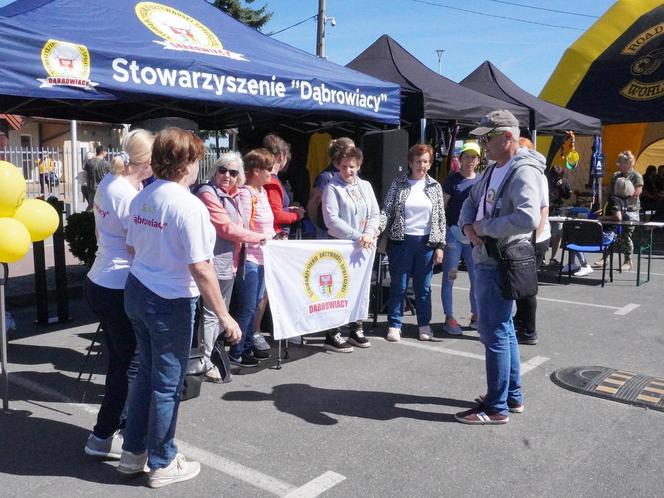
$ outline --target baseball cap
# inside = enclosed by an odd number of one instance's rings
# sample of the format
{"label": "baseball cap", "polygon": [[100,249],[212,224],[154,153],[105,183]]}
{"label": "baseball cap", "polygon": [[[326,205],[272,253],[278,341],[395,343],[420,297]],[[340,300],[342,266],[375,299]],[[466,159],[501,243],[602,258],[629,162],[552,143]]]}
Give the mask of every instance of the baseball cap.
{"label": "baseball cap", "polygon": [[468,152],[474,152],[477,156],[481,156],[481,150],[479,145],[475,142],[469,141],[470,142],[465,142],[462,146],[459,151],[459,158],[463,153]]}
{"label": "baseball cap", "polygon": [[482,136],[496,129],[502,129],[514,127],[519,127],[519,122],[511,112],[507,110],[497,110],[489,113],[482,118],[477,128],[473,129],[470,133],[471,135]]}

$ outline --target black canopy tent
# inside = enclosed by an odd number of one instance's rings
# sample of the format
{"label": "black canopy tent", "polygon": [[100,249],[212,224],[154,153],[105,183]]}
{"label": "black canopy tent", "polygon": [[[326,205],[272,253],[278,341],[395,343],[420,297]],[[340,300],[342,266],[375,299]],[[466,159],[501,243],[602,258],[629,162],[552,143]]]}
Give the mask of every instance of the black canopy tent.
{"label": "black canopy tent", "polygon": [[601,133],[601,120],[567,109],[538,98],[519,87],[489,61],[485,61],[465,78],[461,81],[460,85],[508,102],[526,107],[529,111],[528,126],[532,132],[555,135],[570,130],[581,135],[596,135]]}
{"label": "black canopy tent", "polygon": [[486,113],[498,109],[509,109],[525,128],[529,123],[529,114],[527,108],[519,104],[494,98],[462,86],[431,70],[388,35],[383,35],[349,63],[348,67],[383,80],[399,84],[401,88],[402,110],[401,115],[402,123],[408,124],[421,119],[440,121],[457,121],[460,125],[475,126]]}

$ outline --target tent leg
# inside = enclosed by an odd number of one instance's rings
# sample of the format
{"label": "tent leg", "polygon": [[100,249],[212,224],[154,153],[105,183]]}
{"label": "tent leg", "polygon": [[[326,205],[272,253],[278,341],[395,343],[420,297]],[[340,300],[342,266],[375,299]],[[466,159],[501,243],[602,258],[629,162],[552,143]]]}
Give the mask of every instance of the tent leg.
{"label": "tent leg", "polygon": [[425,143],[426,135],[426,128],[427,122],[426,118],[421,118],[420,121],[420,143]]}
{"label": "tent leg", "polygon": [[2,263],[4,271],[4,275],[0,283],[0,340],[2,375],[1,374],[2,381],[3,413],[8,414],[10,413],[9,404],[9,386],[7,352],[7,336],[5,308],[5,284],[8,277],[8,267],[7,263]]}

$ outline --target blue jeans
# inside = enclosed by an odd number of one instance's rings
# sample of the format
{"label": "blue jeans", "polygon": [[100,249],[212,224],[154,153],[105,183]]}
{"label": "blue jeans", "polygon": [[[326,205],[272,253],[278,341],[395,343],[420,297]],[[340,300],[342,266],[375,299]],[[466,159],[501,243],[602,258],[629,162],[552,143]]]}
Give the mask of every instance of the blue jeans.
{"label": "blue jeans", "polygon": [[118,429],[123,427],[125,422],[125,407],[129,388],[135,377],[138,369],[138,360],[135,335],[130,321],[124,309],[124,289],[112,289],[99,286],[86,277],[85,284],[86,297],[90,307],[102,324],[103,341],[108,353],[108,366],[106,374],[104,398],[101,403],[96,424],[93,430],[95,436],[105,439],[113,435]]}
{"label": "blue jeans", "polygon": [[431,317],[431,281],[433,269],[433,255],[434,249],[427,245],[429,235],[419,236],[405,235],[402,242],[389,241],[387,251],[389,262],[389,269],[391,281],[387,309],[389,327],[401,328],[403,305],[406,295],[409,278],[412,276],[418,326],[430,325]]}
{"label": "blue jeans", "polygon": [[465,244],[457,240],[455,236],[448,227],[446,234],[446,243],[442,266],[443,279],[442,281],[441,296],[444,313],[447,317],[453,317],[453,288],[458,268],[460,258],[463,257],[468,273],[470,284],[470,302],[471,314],[476,317],[477,311],[476,301],[474,293],[474,280],[475,266],[472,257],[472,247],[469,243]]}
{"label": "blue jeans", "polygon": [[485,347],[485,359],[487,383],[487,393],[483,403],[488,412],[493,413],[497,412],[507,416],[508,412],[507,400],[518,405],[522,402],[519,349],[512,318],[512,312],[514,301],[503,298],[500,287],[500,268],[496,265],[482,264],[476,265],[476,295],[479,314],[478,327],[481,340]]}
{"label": "blue jeans", "polygon": [[148,451],[148,466],[152,469],[167,467],[177,455],[177,449],[174,439],[181,393],[192,343],[194,318],[197,298],[164,299],[151,291],[130,273],[125,288],[125,309],[133,325],[137,340],[139,357],[139,370],[129,393],[127,425],[125,431],[123,449],[136,454]]}
{"label": "blue jeans", "polygon": [[258,303],[262,300],[265,288],[264,277],[264,267],[255,263],[247,260],[244,267],[244,276],[237,275],[233,291],[236,299],[237,309],[235,313],[235,317],[242,333],[242,337],[240,341],[229,348],[229,352],[230,356],[237,358],[241,357],[243,353],[248,352],[252,349],[254,345],[253,341],[254,325]]}

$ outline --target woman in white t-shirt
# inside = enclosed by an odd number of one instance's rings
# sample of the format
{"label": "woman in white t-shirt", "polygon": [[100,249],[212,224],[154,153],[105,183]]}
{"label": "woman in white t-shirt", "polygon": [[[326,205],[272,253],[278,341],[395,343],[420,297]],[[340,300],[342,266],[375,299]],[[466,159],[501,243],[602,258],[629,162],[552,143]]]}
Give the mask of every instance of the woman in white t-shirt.
{"label": "woman in white t-shirt", "polygon": [[[533,345],[537,344],[538,338],[536,323],[537,300],[535,295],[531,297],[518,299],[516,301],[516,313],[514,317],[514,321],[517,339],[520,344]],[[541,175],[540,222],[535,231],[535,248],[536,266],[539,269],[548,250],[551,237],[551,227],[548,219],[549,215],[549,196],[548,181],[546,175]],[[529,149],[535,148],[530,140],[523,137],[520,140],[520,145]]]}
{"label": "woman in white t-shirt", "polygon": [[141,181],[153,174],[150,165],[151,149],[154,138],[150,132],[143,130],[134,130],[123,139],[123,152],[112,161],[111,174],[106,175],[99,184],[95,195],[94,212],[98,247],[95,260],[85,282],[86,297],[91,308],[100,321],[108,354],[108,367],[106,375],[105,393],[99,411],[96,424],[86,443],[85,454],[107,458],[119,458],[123,439],[118,430],[124,426],[123,414],[129,385],[135,376],[138,362],[135,357],[136,343],[133,329],[124,309],[124,288],[132,258],[126,248],[126,233],[129,220],[129,204],[142,187]]}
{"label": "woman in white t-shirt", "polygon": [[397,177],[393,182],[387,194],[381,214],[381,229],[385,227],[389,236],[387,249],[391,282],[388,303],[388,327],[387,340],[395,342],[400,340],[401,332],[402,307],[406,296],[408,281],[412,276],[416,305],[417,321],[419,328],[419,339],[424,341],[433,340],[433,332],[430,326],[431,314],[431,282],[434,265],[442,263],[446,237],[446,222],[442,186],[428,174],[433,158],[433,150],[430,145],[418,144],[411,147],[408,152],[409,174]]}
{"label": "woman in white t-shirt", "polygon": [[179,404],[193,336],[193,327],[197,298],[202,295],[208,307],[216,314],[230,343],[238,342],[240,335],[238,325],[228,314],[212,264],[215,233],[208,211],[202,202],[188,190],[197,178],[200,159],[204,157],[205,149],[203,141],[191,132],[177,128],[168,128],[158,133],[153,144],[151,163],[156,180],[141,191],[130,204],[127,243],[135,253],[125,288],[125,309],[133,325],[138,346],[139,368],[129,395],[127,420],[122,454],[118,470],[126,474],[141,473],[148,466],[150,487],[159,487],[193,478],[200,472],[200,464],[186,460],[177,450],[174,438]]}

